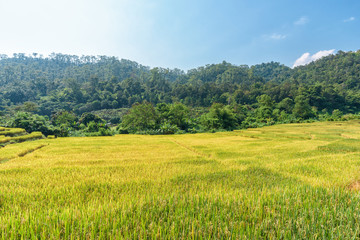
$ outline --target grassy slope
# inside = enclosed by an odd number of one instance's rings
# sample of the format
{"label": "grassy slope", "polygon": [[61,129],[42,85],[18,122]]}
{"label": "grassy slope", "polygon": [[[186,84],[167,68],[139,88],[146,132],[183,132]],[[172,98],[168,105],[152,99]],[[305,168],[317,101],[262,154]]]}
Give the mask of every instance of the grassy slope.
{"label": "grassy slope", "polygon": [[6,146],[0,150],[0,156],[4,153],[16,156],[29,147],[46,146],[26,155],[0,164],[0,239],[40,237],[49,239],[68,238],[116,238],[120,237],[129,238],[222,238],[232,236],[242,238],[340,238],[357,238],[360,232],[360,200],[358,192],[349,190],[350,185],[359,178],[360,150],[360,121],[281,125],[226,133],[162,136],[123,135],[112,137],[46,139]]}

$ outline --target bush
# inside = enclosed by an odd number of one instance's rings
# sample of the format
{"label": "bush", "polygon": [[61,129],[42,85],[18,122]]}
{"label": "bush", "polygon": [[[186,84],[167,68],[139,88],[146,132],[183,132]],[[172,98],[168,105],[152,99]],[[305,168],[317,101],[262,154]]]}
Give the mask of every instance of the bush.
{"label": "bush", "polygon": [[160,130],[162,134],[174,134],[178,132],[180,130],[178,126],[176,125],[174,125],[169,123],[165,123],[160,126]]}
{"label": "bush", "polygon": [[129,134],[129,133],[128,129],[124,129],[120,124],[118,127],[117,125],[116,131],[120,134]]}
{"label": "bush", "polygon": [[90,132],[98,132],[99,130],[99,125],[93,121],[92,121],[88,123],[87,127],[87,131]]}
{"label": "bush", "polygon": [[144,102],[140,104],[141,103],[134,104],[127,114],[123,117],[123,120],[121,126],[124,128],[122,129],[126,129],[130,132],[146,131],[151,129],[154,130],[158,127],[159,117],[158,113],[152,104],[148,102],[144,101]]}
{"label": "bush", "polygon": [[18,112],[14,117],[14,118],[9,119],[8,124],[11,127],[17,128],[21,128],[25,129],[29,133],[37,131],[42,132],[45,136],[54,134],[54,126],[52,126],[47,118],[48,117],[41,116],[36,114],[32,114],[27,112]]}
{"label": "bush", "polygon": [[101,123],[105,123],[105,121],[96,115],[91,113],[83,113],[79,121],[80,124],[88,125],[90,122]]}
{"label": "bush", "polygon": [[236,128],[237,126],[237,120],[234,113],[226,106],[221,105],[223,104],[214,103],[211,107],[208,113],[202,115],[200,120],[201,124],[205,130],[220,129],[232,130]]}
{"label": "bush", "polygon": [[51,121],[54,126],[58,126],[65,125],[72,128],[77,127],[78,118],[77,117],[74,113],[70,112],[63,110],[65,111],[61,111],[57,112],[51,116]]}
{"label": "bush", "polygon": [[110,123],[113,124],[119,124],[121,121],[120,117],[114,117],[110,119]]}
{"label": "bush", "polygon": [[70,129],[66,124],[65,126],[64,124],[60,126],[55,128],[54,131],[54,135],[60,137],[68,137],[69,135]]}

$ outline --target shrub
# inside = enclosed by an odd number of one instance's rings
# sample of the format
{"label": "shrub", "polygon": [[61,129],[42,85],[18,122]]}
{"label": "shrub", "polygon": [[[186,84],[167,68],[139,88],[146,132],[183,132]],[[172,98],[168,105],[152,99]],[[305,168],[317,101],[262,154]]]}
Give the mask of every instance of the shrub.
{"label": "shrub", "polygon": [[152,104],[146,101],[142,102],[144,103],[140,103],[134,104],[127,114],[123,117],[123,120],[121,126],[125,129],[126,129],[130,132],[134,132],[150,130],[151,129],[155,130],[157,128],[159,120],[159,116],[156,110]]}
{"label": "shrub", "polygon": [[17,113],[16,113],[15,117],[10,119],[8,123],[10,127],[21,128],[25,129],[26,131],[30,133],[36,131],[42,132],[45,136],[54,134],[54,128],[50,123],[47,117],[41,116],[36,114],[32,114],[27,112],[19,112]]}
{"label": "shrub", "polygon": [[160,128],[162,134],[174,134],[178,132],[180,130],[178,126],[176,125],[174,125],[169,123],[165,123],[161,125]]}

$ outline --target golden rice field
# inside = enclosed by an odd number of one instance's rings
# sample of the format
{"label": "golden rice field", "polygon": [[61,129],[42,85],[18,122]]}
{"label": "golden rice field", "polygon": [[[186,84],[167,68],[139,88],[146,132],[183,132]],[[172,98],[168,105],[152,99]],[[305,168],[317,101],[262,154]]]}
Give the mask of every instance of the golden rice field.
{"label": "golden rice field", "polygon": [[360,186],[357,182],[360,178],[360,121],[345,122],[335,122],[281,125],[233,132],[158,136],[128,135],[119,135],[112,137],[69,138],[46,139],[7,145],[0,149],[0,229],[0,239],[226,239],[356,239],[360,237]]}

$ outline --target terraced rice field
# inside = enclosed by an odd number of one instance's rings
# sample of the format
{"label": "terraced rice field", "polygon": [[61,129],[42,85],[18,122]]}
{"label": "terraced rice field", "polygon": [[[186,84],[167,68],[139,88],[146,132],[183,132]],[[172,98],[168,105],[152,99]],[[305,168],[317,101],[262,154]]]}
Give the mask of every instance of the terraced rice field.
{"label": "terraced rice field", "polygon": [[112,137],[70,138],[44,139],[13,144],[0,148],[0,239],[134,239],[155,238],[178,239],[213,239],[220,238],[247,239],[355,239],[360,237],[360,156],[360,121],[280,125],[257,129],[220,133],[155,136],[131,135],[119,135]]}

